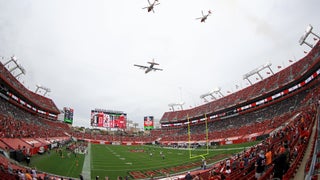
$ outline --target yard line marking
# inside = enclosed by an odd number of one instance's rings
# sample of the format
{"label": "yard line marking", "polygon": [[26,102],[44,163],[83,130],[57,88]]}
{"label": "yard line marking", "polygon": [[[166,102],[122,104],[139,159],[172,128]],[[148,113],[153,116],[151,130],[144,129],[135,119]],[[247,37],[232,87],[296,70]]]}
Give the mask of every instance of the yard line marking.
{"label": "yard line marking", "polygon": [[88,145],[87,149],[88,153],[85,156],[85,157],[82,170],[82,175],[84,178],[85,179],[91,179],[91,143],[88,143]]}

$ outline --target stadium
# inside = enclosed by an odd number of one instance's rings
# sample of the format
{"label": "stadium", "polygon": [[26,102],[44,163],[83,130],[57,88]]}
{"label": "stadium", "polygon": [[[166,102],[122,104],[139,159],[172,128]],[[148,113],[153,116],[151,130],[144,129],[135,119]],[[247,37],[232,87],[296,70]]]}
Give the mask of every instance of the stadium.
{"label": "stadium", "polygon": [[[136,137],[121,133],[112,135],[87,132],[81,132],[73,130],[65,123],[56,121],[59,111],[53,100],[30,91],[19,82],[1,62],[1,133],[0,146],[2,150],[1,161],[1,179],[15,179],[19,172],[28,172],[29,167],[24,163],[27,156],[42,156],[37,153],[53,153],[57,148],[64,147],[81,151],[81,147],[86,147],[90,144],[116,144],[128,147],[133,152],[150,152],[150,149],[141,148],[145,145],[173,148],[179,149],[179,146],[188,146],[187,149],[196,149],[190,145],[197,143],[205,147],[229,144],[242,144],[246,142],[259,141],[259,143],[239,152],[235,156],[231,156],[232,162],[236,162],[245,157],[249,158],[245,167],[240,170],[236,165],[230,174],[225,175],[230,179],[254,179],[255,172],[251,165],[255,163],[255,156],[262,150],[275,152],[284,145],[289,151],[290,157],[288,161],[289,165],[282,179],[290,179],[295,177],[296,172],[303,171],[310,178],[316,178],[317,167],[318,147],[317,142],[318,136],[319,104],[320,45],[318,41],[306,56],[288,67],[259,82],[239,91],[219,99],[191,109],[163,113],[161,120],[161,129],[150,130],[150,136],[142,136]],[[145,171],[128,171],[129,178],[138,179],[150,178],[155,174],[164,177],[164,172],[175,173],[172,177],[185,178],[179,174],[179,170],[175,172],[168,168],[163,168],[162,171],[151,170]],[[191,174],[196,174],[207,180],[212,174],[213,169],[219,168],[219,172],[223,169],[225,160],[229,158],[224,156],[224,160],[213,162],[208,168],[201,170],[196,170]],[[180,170],[188,170],[199,167],[200,163],[190,162],[190,166],[180,166]],[[260,179],[268,179],[272,173],[274,166],[270,165]],[[190,151],[190,155],[205,157],[208,151],[203,151],[199,154]],[[83,166],[84,158],[78,158],[76,166]],[[38,176],[46,177],[46,172],[39,170]],[[306,164],[301,163],[304,158],[308,158]],[[61,155],[61,159],[71,155]],[[91,180],[97,176],[90,176]],[[58,178],[58,175],[51,175]]]}
{"label": "stadium", "polygon": [[[248,82],[248,86],[239,88],[225,95],[217,88],[200,96],[206,102],[186,109],[182,108],[183,103],[170,103],[170,111],[161,112],[159,127],[155,128],[153,115],[144,116],[144,132],[132,130],[137,128],[129,127],[128,113],[124,111],[91,108],[90,121],[91,128],[73,126],[74,116],[78,109],[58,107],[55,99],[47,96],[52,90],[39,84],[35,91],[30,90],[20,78],[26,71],[14,56],[2,58],[0,64],[0,179],[8,180],[23,179],[157,179],[167,180],[198,179],[221,179],[238,180],[257,179],[261,180],[276,179],[318,179],[320,168],[319,126],[320,110],[320,43],[317,31],[309,24],[298,43],[306,49],[302,58],[289,61],[287,67],[279,67],[277,72],[272,71],[271,62],[261,66],[245,74],[242,79]],[[68,99],[68,95],[63,94],[64,98]]]}

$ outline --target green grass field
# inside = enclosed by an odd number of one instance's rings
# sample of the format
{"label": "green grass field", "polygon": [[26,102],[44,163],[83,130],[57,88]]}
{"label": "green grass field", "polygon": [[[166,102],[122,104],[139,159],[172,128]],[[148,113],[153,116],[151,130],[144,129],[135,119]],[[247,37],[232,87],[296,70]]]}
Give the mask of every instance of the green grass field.
{"label": "green grass field", "polygon": [[[112,180],[117,178],[118,175],[123,177],[131,175],[128,172],[159,172],[156,170],[168,170],[170,174],[175,173],[172,169],[191,164],[187,167],[180,169],[185,172],[188,169],[193,169],[200,168],[199,164],[202,158],[201,155],[206,154],[208,149],[202,148],[192,151],[191,152],[191,156],[194,158],[190,158],[190,152],[189,150],[174,149],[162,148],[158,146],[130,146],[108,145],[92,144],[90,154],[86,155],[81,155],[77,154],[77,156],[72,155],[68,158],[67,152],[63,151],[64,157],[62,158],[53,150],[50,154],[38,155],[32,157],[30,166],[35,167],[39,170],[59,175],[78,178],[82,171],[83,163],[90,163],[91,180],[98,176],[103,180],[106,175]],[[242,151],[243,148],[251,146],[258,142],[253,142],[237,145],[227,145],[209,149],[209,154],[204,156],[207,160],[208,164],[235,153]],[[85,156],[90,156],[90,162],[85,162]],[[160,172],[154,176],[161,176]],[[161,151],[164,156],[164,159],[160,154]],[[222,153],[226,156],[221,156]]]}
{"label": "green grass field", "polygon": [[84,162],[84,155],[77,154],[75,157],[72,153],[68,158],[67,152],[63,150],[63,158],[61,158],[59,154],[53,150],[49,153],[46,153],[42,155],[36,155],[31,158],[30,167],[36,167],[36,169],[41,171],[48,172],[52,174],[55,174],[70,177],[79,177],[79,175],[82,171],[82,167]]}

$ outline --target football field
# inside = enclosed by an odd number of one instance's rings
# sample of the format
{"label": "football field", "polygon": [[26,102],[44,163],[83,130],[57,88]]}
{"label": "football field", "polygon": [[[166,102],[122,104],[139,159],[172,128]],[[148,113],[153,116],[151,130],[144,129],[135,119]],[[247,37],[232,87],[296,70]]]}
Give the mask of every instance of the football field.
{"label": "football field", "polygon": [[[107,176],[112,180],[120,176],[124,177],[128,176],[129,179],[148,178],[152,176],[164,176],[167,174],[173,174],[194,169],[199,169],[201,165],[202,157],[206,159],[208,165],[236,153],[245,150],[243,149],[257,143],[256,142],[237,145],[231,145],[219,146],[207,150],[206,148],[200,148],[190,151],[187,149],[164,148],[159,146],[129,146],[111,145],[89,144],[89,153],[85,155],[70,155],[65,151],[63,151],[63,158],[56,152],[52,150],[50,154],[38,155],[32,157],[30,166],[35,167],[39,170],[64,176],[78,178],[79,174],[83,174],[86,179],[94,179],[98,175],[102,180]],[[204,156],[201,154],[208,154]]]}
{"label": "football field", "polygon": [[122,176],[122,177],[130,175],[129,172],[141,172],[162,169],[169,168],[174,166],[178,166],[193,161],[201,161],[201,159],[197,159],[189,160],[189,151],[185,150],[170,149],[152,146],[116,146],[96,145],[92,145],[92,153],[94,154],[91,158],[91,177],[94,177],[98,175],[103,177],[106,176],[113,177]]}

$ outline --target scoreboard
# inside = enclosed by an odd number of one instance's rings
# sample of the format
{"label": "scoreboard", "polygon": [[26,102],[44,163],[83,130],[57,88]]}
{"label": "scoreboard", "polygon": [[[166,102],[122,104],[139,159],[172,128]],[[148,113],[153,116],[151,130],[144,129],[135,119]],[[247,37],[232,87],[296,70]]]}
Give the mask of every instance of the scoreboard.
{"label": "scoreboard", "polygon": [[154,117],[152,116],[145,116],[144,119],[144,130],[150,130],[154,129]]}
{"label": "scoreboard", "polygon": [[96,110],[91,110],[91,126],[94,127],[116,128],[124,129],[126,128],[127,114],[121,111],[115,111],[99,109],[94,109]]}
{"label": "scoreboard", "polygon": [[67,107],[65,107],[63,108],[64,112],[64,122],[70,124],[74,123],[73,122],[73,119],[74,109]]}

